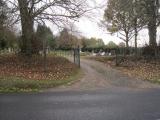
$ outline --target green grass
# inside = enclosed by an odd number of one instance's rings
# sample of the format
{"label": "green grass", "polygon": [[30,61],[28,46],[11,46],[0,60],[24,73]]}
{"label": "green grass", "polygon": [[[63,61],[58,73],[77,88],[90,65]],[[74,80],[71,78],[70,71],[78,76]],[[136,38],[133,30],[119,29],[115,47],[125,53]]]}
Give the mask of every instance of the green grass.
{"label": "green grass", "polygon": [[148,81],[152,83],[159,84],[160,84],[160,77],[158,78],[146,79]]}
{"label": "green grass", "polygon": [[6,77],[8,76],[0,77],[0,93],[7,93],[24,92],[37,92],[41,90],[44,90],[49,88],[53,88],[58,86],[67,84],[72,82],[76,80],[80,77],[81,70],[77,69],[79,70],[74,71],[74,73],[67,78],[62,80],[30,80],[22,78],[11,76],[13,77]]}
{"label": "green grass", "polygon": [[160,78],[155,80],[157,81],[156,82],[159,84],[160,84]]}
{"label": "green grass", "polygon": [[92,54],[89,52],[82,52],[79,54],[83,57],[90,56]]}
{"label": "green grass", "polygon": [[72,51],[68,51],[59,50],[55,51],[52,51],[48,54],[51,56],[59,56],[66,57],[73,56],[73,55]]}
{"label": "green grass", "polygon": [[84,57],[82,58],[94,60],[101,62],[105,62],[104,63],[108,61],[114,61],[115,59],[115,57],[113,56],[86,56],[88,57]]}

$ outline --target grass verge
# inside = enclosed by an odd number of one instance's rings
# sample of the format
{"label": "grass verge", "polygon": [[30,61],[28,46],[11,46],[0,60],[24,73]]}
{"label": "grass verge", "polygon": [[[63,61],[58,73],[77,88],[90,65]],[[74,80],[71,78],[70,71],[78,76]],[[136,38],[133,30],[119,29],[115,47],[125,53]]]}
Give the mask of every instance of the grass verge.
{"label": "grass verge", "polygon": [[12,55],[1,55],[0,58],[0,93],[13,92],[36,92],[44,89],[51,88],[66,84],[78,79],[79,74],[80,70],[76,65],[72,63],[68,60],[66,58],[53,55],[48,56],[46,60],[47,65],[46,68],[47,72],[44,72],[44,66],[43,62],[44,60],[42,56],[36,56],[32,57],[29,61],[29,63],[27,59],[20,56]]}
{"label": "grass verge", "polygon": [[30,80],[26,79],[17,77],[2,77],[1,75],[0,80],[0,93],[7,93],[24,92],[37,92],[41,90],[43,91],[44,90],[50,88],[59,87],[57,86],[68,84],[73,82],[79,78],[81,74],[80,75],[81,71],[82,70],[78,69],[74,71],[69,77],[62,80],[36,80],[28,79]]}

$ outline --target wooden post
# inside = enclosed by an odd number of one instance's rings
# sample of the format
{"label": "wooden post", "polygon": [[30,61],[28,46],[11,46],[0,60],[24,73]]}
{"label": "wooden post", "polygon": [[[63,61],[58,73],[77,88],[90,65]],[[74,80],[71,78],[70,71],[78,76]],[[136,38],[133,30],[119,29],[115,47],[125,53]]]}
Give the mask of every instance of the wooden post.
{"label": "wooden post", "polygon": [[73,51],[74,53],[73,54],[74,62],[75,64],[75,59],[76,55],[75,57],[76,53],[76,49],[74,47]]}
{"label": "wooden post", "polygon": [[43,62],[44,66],[44,72],[48,71],[47,70],[47,61],[45,60],[47,60],[46,47],[46,40],[47,39],[43,40],[43,51],[44,63]]}
{"label": "wooden post", "polygon": [[118,48],[116,48],[116,66],[118,66],[119,65],[118,60]]}
{"label": "wooden post", "polygon": [[80,47],[78,45],[78,65],[80,69]]}

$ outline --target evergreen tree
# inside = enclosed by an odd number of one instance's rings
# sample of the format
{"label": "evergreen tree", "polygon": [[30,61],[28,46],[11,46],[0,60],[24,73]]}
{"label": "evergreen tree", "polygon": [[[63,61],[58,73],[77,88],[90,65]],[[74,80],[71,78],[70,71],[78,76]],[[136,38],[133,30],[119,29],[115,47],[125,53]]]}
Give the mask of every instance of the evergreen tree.
{"label": "evergreen tree", "polygon": [[31,43],[35,46],[33,48],[37,50],[35,51],[39,51],[42,50],[44,46],[43,46],[45,43],[45,46],[50,48],[53,49],[54,49],[56,45],[55,40],[55,39],[52,32],[50,28],[44,25],[40,25],[40,23],[37,28],[36,35],[36,39],[34,43]]}

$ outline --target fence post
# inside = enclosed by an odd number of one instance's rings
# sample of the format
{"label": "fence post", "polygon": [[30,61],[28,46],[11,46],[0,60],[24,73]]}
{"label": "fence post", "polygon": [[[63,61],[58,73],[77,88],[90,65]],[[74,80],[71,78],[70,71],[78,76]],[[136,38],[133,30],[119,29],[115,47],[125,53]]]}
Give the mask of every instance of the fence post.
{"label": "fence post", "polygon": [[44,66],[44,72],[48,71],[47,70],[47,60],[46,47],[46,43],[47,45],[46,41],[47,42],[45,38],[43,41],[43,51],[44,63],[43,62]]}
{"label": "fence post", "polygon": [[118,66],[119,65],[118,60],[118,47],[116,50],[116,66]]}
{"label": "fence post", "polygon": [[80,69],[80,47],[78,45],[78,63]]}
{"label": "fence post", "polygon": [[76,63],[75,59],[76,55],[75,57],[76,53],[76,49],[74,47],[73,52],[74,63]]}

